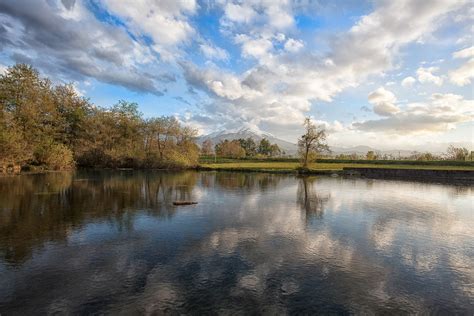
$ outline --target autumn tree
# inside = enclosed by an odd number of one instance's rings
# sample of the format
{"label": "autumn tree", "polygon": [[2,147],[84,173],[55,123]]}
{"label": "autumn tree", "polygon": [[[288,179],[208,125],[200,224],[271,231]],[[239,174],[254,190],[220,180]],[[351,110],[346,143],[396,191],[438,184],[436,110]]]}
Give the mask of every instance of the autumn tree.
{"label": "autumn tree", "polygon": [[0,160],[8,160],[14,164],[33,164],[46,165],[52,168],[57,169],[72,166],[73,162],[71,149],[63,143],[61,126],[62,114],[51,82],[46,78],[41,78],[38,72],[29,65],[19,64],[7,69],[6,73],[0,76],[0,105],[1,115],[0,142],[6,151],[2,151]]}
{"label": "autumn tree", "polygon": [[201,151],[202,155],[207,156],[212,155],[213,153],[213,144],[211,140],[210,139],[206,139],[202,144]]}
{"label": "autumn tree", "polygon": [[241,158],[245,157],[245,151],[241,146],[239,141],[238,140],[234,140],[230,141],[226,139],[217,144],[215,147],[215,151],[218,156],[222,157],[237,158]]}
{"label": "autumn tree", "polygon": [[68,84],[55,86],[46,78],[42,78],[36,70],[29,65],[19,64],[8,69],[0,78],[0,164],[30,166],[51,169],[60,169],[72,167],[76,164],[82,166],[171,168],[193,166],[197,164],[199,149],[195,142],[196,131],[179,123],[175,117],[163,117],[144,119],[136,103],[121,100],[111,107],[104,108],[95,106],[86,99],[78,95],[73,86]]}
{"label": "autumn tree", "polygon": [[323,152],[330,152],[328,145],[326,143],[326,133],[324,128],[316,126],[308,116],[304,122],[303,127],[304,125],[305,132],[298,141],[298,150],[302,163],[302,168],[308,168],[309,163],[316,158],[317,155]]}

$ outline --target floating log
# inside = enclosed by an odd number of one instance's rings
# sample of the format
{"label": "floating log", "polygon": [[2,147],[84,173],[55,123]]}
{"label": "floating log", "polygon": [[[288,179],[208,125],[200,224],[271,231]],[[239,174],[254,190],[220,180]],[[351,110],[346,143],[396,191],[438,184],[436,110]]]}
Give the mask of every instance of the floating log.
{"label": "floating log", "polygon": [[190,205],[198,204],[198,202],[192,201],[175,201],[174,200],[173,205],[177,206]]}

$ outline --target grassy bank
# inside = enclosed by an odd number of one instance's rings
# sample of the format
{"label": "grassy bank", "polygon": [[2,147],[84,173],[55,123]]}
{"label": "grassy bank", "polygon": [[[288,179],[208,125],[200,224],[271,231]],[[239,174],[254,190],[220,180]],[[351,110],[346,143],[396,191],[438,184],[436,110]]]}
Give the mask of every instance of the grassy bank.
{"label": "grassy bank", "polygon": [[[388,163],[384,164],[377,160],[377,163],[354,163],[348,162],[344,163],[338,162],[318,162],[310,164],[309,169],[314,172],[328,173],[341,171],[345,168],[379,168],[402,169],[444,170],[470,170],[474,171],[474,166],[469,164],[463,165],[453,165],[437,164],[402,164]],[[239,161],[233,160],[228,160],[227,162],[209,163],[201,163],[201,167],[212,170],[256,171],[281,172],[296,172],[296,169],[301,165],[295,161],[259,161],[243,160]]]}

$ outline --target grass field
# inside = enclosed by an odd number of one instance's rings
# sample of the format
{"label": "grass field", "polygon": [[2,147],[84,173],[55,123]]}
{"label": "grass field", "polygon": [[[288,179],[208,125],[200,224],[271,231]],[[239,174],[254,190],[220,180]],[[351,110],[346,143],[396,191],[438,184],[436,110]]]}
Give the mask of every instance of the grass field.
{"label": "grass field", "polygon": [[[313,171],[339,171],[346,167],[351,168],[381,168],[404,169],[417,169],[440,170],[470,170],[474,171],[474,166],[458,166],[436,165],[419,165],[397,164],[372,164],[368,163],[364,164],[358,163],[318,163],[320,162],[310,164],[309,169]],[[214,163],[201,163],[202,167],[215,170],[227,170],[270,171],[289,172],[294,171],[301,165],[297,162],[275,162],[257,161],[259,162],[251,161],[228,161],[230,162]]]}

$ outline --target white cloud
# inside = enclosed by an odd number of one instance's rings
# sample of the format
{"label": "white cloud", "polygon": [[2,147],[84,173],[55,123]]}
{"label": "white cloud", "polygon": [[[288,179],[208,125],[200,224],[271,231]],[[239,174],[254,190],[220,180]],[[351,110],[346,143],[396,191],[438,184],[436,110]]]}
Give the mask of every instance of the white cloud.
{"label": "white cloud", "polygon": [[[191,72],[189,67],[184,71],[189,83],[210,93],[211,99],[208,105],[201,107],[201,116],[209,115],[215,117],[218,123],[232,125],[238,122],[250,121],[254,124],[275,134],[292,129],[295,137],[301,127],[301,122],[314,101],[332,101],[333,97],[345,89],[356,86],[363,82],[371,75],[379,75],[394,68],[393,62],[400,48],[435,30],[439,25],[439,19],[448,13],[459,8],[466,1],[454,1],[436,0],[428,2],[403,0],[377,2],[378,6],[373,12],[361,18],[347,33],[331,39],[328,49],[325,54],[308,50],[301,50],[297,59],[286,52],[275,51],[273,42],[279,33],[291,31],[290,23],[277,31],[268,19],[267,10],[257,1],[245,1],[245,5],[252,6],[259,15],[253,18],[246,27],[224,23],[227,17],[221,22],[223,26],[242,47],[242,56],[256,58],[259,64],[239,75],[229,73],[220,68],[211,72],[195,68]],[[392,102],[381,102],[374,105],[374,109],[381,115],[398,116],[398,107]],[[279,6],[289,14],[293,11],[287,4]],[[206,73],[204,77],[195,74]]]}
{"label": "white cloud", "polygon": [[368,95],[368,99],[370,103],[374,104],[382,102],[387,102],[392,103],[396,102],[396,98],[394,94],[390,91],[389,91],[382,87],[381,87],[376,90],[372,92]]}
{"label": "white cloud", "polygon": [[268,56],[268,52],[273,49],[273,45],[271,40],[263,38],[252,38],[244,34],[240,34],[235,37],[235,42],[242,45],[242,56],[247,58],[249,57],[253,57],[258,59],[263,60]]}
{"label": "white cloud", "polygon": [[424,83],[432,83],[438,86],[440,86],[443,84],[443,80],[440,76],[436,76],[434,73],[438,71],[440,69],[437,67],[430,67],[424,68],[426,67],[421,67],[416,70],[417,77],[419,82]]}
{"label": "white cloud", "polygon": [[[286,32],[294,29],[293,4],[291,1],[283,0],[274,1],[260,0],[241,1],[233,0],[231,1],[218,1],[225,13],[220,20],[221,31],[225,34],[234,39],[235,43],[240,44],[242,49],[242,57],[247,58],[251,57],[257,59],[260,64],[266,64],[272,57],[271,52],[274,46],[274,42],[283,42],[287,36]],[[297,49],[298,43],[294,42],[294,46],[288,48]]]}
{"label": "white cloud", "polygon": [[334,122],[330,122],[322,120],[315,120],[315,124],[319,126],[322,126],[329,134],[338,133],[342,132],[347,130],[345,126],[339,121],[337,120],[332,121]]}
{"label": "white cloud", "polygon": [[203,54],[209,59],[223,60],[227,60],[229,59],[229,55],[226,50],[223,49],[219,47],[217,47],[213,45],[204,43],[205,44],[200,44],[200,49]]}
{"label": "white cloud", "polygon": [[373,105],[373,109],[375,113],[381,116],[391,116],[399,112],[401,110],[394,104],[397,100],[395,96],[392,92],[387,90],[381,87],[376,90],[370,93],[368,97],[369,102]]}
{"label": "white cloud", "polygon": [[450,81],[456,84],[456,85],[463,86],[467,85],[471,83],[471,79],[474,78],[474,46],[472,46],[453,53],[453,57],[459,59],[466,59],[466,58],[470,59],[458,68],[450,72],[449,75]]}
{"label": "white cloud", "polygon": [[466,85],[471,84],[471,80],[474,76],[474,59],[470,59],[464,64],[458,68],[453,71],[449,73],[450,80],[457,85],[461,86],[465,86]]}
{"label": "white cloud", "polygon": [[284,45],[285,50],[291,52],[297,52],[301,50],[304,46],[304,44],[302,41],[293,39],[294,38],[289,38]]}
{"label": "white cloud", "polygon": [[102,0],[108,10],[112,13],[123,18],[128,27],[137,34],[147,34],[153,39],[154,43],[153,48],[165,59],[173,59],[176,52],[175,48],[182,43],[188,40],[195,31],[188,21],[188,16],[194,14],[197,9],[197,3],[193,0],[180,1],[170,0],[153,1],[149,0]]}
{"label": "white cloud", "polygon": [[470,58],[474,57],[474,46],[472,46],[467,48],[466,48],[459,51],[453,53],[453,57],[456,58]]}
{"label": "white cloud", "polygon": [[243,24],[247,25],[251,24],[254,29],[257,25],[268,31],[281,31],[293,27],[294,21],[292,10],[292,2],[285,0],[278,0],[272,1],[258,0],[240,1],[233,0],[229,1],[218,1],[224,10],[224,15],[221,20],[222,26],[232,28],[239,27],[239,24]]}
{"label": "white cloud", "polygon": [[65,82],[85,80],[89,78],[94,78],[102,82],[119,85],[135,91],[150,92],[158,95],[162,95],[161,79],[152,73],[160,68],[153,63],[156,58],[150,48],[142,43],[131,38],[124,29],[99,21],[82,1],[71,2],[22,0],[24,1],[2,1],[0,8],[0,24],[3,28],[1,43],[4,54],[9,55],[14,62],[28,63],[36,67],[45,75],[58,82]]}
{"label": "white cloud", "polygon": [[410,88],[411,87],[415,84],[416,80],[416,79],[410,76],[409,76],[405,78],[404,78],[401,83],[402,86],[406,88]]}
{"label": "white cloud", "polygon": [[257,15],[256,11],[249,5],[244,3],[240,4],[228,3],[225,6],[224,10],[225,14],[225,17],[231,21],[241,23],[250,23]]}
{"label": "white cloud", "polygon": [[474,100],[465,100],[461,95],[434,93],[427,101],[419,103],[410,103],[389,117],[361,122],[357,122],[353,124],[354,128],[361,131],[380,132],[403,135],[414,134],[429,134],[439,132],[443,132],[455,128],[457,124],[474,120]]}
{"label": "white cloud", "polygon": [[279,30],[283,30],[292,27],[294,23],[294,21],[291,10],[289,5],[289,1],[269,1],[265,6],[265,12],[268,18],[269,23],[274,29]]}

